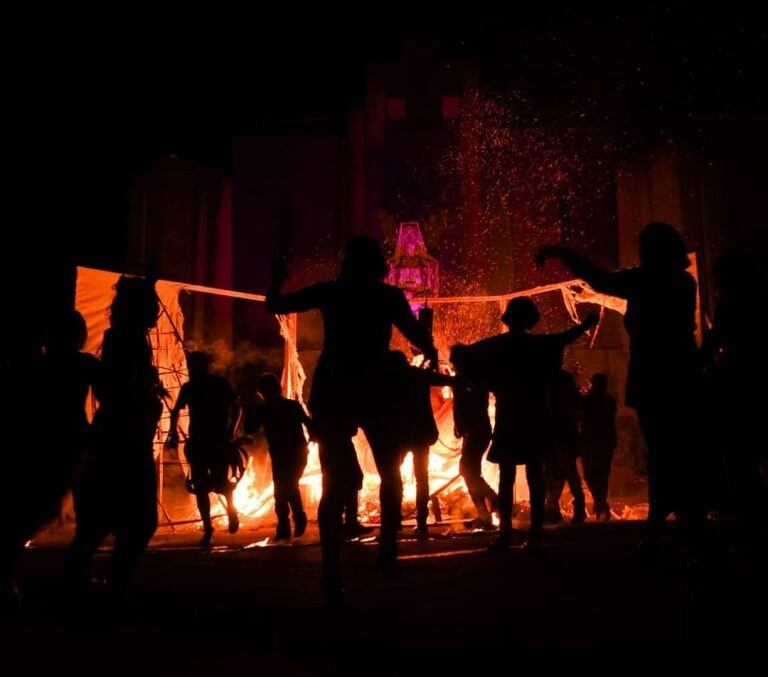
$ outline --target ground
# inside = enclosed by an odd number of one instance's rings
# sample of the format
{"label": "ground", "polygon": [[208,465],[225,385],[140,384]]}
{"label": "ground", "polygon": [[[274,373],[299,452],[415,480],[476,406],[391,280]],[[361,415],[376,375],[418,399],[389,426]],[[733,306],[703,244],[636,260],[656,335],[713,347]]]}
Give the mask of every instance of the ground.
{"label": "ground", "polygon": [[[343,611],[323,606],[318,585],[320,555],[313,529],[301,545],[258,547],[270,532],[245,529],[235,537],[217,532],[217,546],[207,552],[195,548],[196,533],[160,535],[142,563],[132,604],[118,619],[104,614],[97,605],[74,605],[62,598],[57,578],[65,552],[54,538],[28,550],[20,582],[26,597],[21,614],[0,619],[5,656],[18,660],[30,674],[78,671],[82,674],[212,674],[226,670],[254,674],[277,669],[288,674],[336,670],[393,674],[412,668],[475,672],[482,665],[510,667],[533,661],[542,669],[555,663],[591,672],[618,672],[645,664],[661,668],[671,659],[708,663],[761,652],[768,590],[763,568],[737,550],[730,553],[726,567],[702,571],[686,568],[684,550],[670,542],[667,554],[655,565],[637,563],[630,555],[642,529],[638,522],[561,526],[547,531],[547,551],[533,557],[517,546],[504,557],[492,558],[484,551],[490,537],[480,534],[450,534],[451,528],[433,526],[430,540],[423,542],[406,535],[401,548],[403,579],[395,582],[381,581],[375,569],[375,544],[352,543],[344,550],[348,604]],[[97,574],[106,564],[106,552],[97,559]]]}

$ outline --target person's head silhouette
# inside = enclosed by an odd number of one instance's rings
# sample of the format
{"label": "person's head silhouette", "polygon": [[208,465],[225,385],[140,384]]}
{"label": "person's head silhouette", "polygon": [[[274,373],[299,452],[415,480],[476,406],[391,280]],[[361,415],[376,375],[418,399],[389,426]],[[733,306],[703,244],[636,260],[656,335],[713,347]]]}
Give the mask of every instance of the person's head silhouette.
{"label": "person's head silhouette", "polygon": [[275,374],[268,372],[263,374],[262,374],[258,381],[257,388],[260,394],[267,400],[272,400],[282,396],[282,387],[279,379]]}
{"label": "person's head silhouette", "polygon": [[362,235],[352,237],[347,241],[344,251],[341,264],[341,278],[358,281],[381,280],[387,275],[389,268],[382,251],[380,243],[373,237]]}
{"label": "person's head silhouette", "polygon": [[591,391],[595,393],[602,394],[607,392],[608,379],[606,373],[596,373],[590,378],[591,387]]}
{"label": "person's head silhouette", "polygon": [[46,343],[46,353],[62,351],[60,352],[81,351],[87,338],[87,329],[84,317],[77,311],[73,310],[61,314],[55,318],[50,327]]}
{"label": "person's head silhouette", "polygon": [[530,330],[540,321],[540,314],[534,302],[528,297],[519,297],[509,301],[505,310],[501,317],[501,321],[508,327],[511,332],[517,332]]}
{"label": "person's head silhouette", "polygon": [[210,367],[210,359],[208,355],[201,351],[196,351],[194,352],[190,352],[187,356],[187,364],[190,380],[196,380],[207,375]]}
{"label": "person's head silhouette", "polygon": [[661,222],[652,222],[645,226],[639,236],[639,254],[640,262],[643,267],[659,270],[686,270],[690,264],[687,254],[685,244],[679,232],[671,225]]}
{"label": "person's head silhouette", "polygon": [[112,328],[144,331],[145,332],[154,327],[157,323],[160,308],[153,282],[145,278],[121,276],[115,287],[116,293],[111,305],[110,320]]}

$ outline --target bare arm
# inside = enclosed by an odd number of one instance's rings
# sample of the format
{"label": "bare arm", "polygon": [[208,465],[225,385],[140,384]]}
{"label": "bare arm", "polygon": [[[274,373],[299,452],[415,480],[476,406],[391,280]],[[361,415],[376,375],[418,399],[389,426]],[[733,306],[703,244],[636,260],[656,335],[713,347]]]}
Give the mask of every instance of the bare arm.
{"label": "bare arm", "polygon": [[416,318],[411,309],[403,292],[398,289],[395,311],[394,324],[397,328],[412,345],[421,350],[433,370],[437,365],[437,351],[434,345],[433,339],[430,333]]}
{"label": "bare arm", "polygon": [[629,291],[622,271],[616,272],[608,271],[567,247],[553,246],[545,246],[540,248],[536,256],[536,262],[539,267],[543,266],[549,258],[559,259],[572,273],[586,282],[596,291],[613,296],[628,298]]}
{"label": "bare arm", "polygon": [[267,293],[265,306],[267,311],[272,314],[285,314],[306,311],[320,307],[324,296],[325,284],[313,285],[294,292],[284,293],[281,290],[287,276],[287,269],[282,262],[273,264],[271,283]]}
{"label": "bare arm", "polygon": [[178,443],[178,423],[181,410],[187,406],[185,393],[183,387],[182,388],[171,412],[167,443],[173,446]]}
{"label": "bare arm", "polygon": [[580,323],[562,332],[552,335],[563,347],[572,343],[579,339],[587,330],[595,326],[598,322],[598,315],[591,313]]}

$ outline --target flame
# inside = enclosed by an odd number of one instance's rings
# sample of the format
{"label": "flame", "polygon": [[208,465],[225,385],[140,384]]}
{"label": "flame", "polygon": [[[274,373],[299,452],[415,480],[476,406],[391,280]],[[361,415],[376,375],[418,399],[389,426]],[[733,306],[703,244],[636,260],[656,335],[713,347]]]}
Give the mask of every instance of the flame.
{"label": "flame", "polygon": [[[453,480],[453,484],[440,496],[441,506],[444,512],[449,515],[455,507],[465,517],[471,518],[474,514],[463,480],[458,480],[461,442],[453,433],[452,398],[442,393],[444,401],[436,415],[440,439],[430,448],[428,471],[430,494]],[[234,497],[235,504],[242,518],[248,520],[271,519],[273,514],[273,500],[274,488],[271,482],[259,489],[257,480],[256,465],[252,456],[245,474],[235,490]],[[310,440],[308,461],[305,471],[299,482],[306,507],[310,513],[315,512],[322,495],[322,480],[317,443]],[[360,497],[361,519],[369,523],[378,523],[380,516],[379,496],[380,478],[376,472],[364,472],[363,486]],[[400,468],[403,482],[403,513],[408,514],[414,507],[417,491],[412,453],[407,453]],[[494,464],[483,461],[482,473],[492,487],[498,483],[498,467]],[[365,458],[370,452],[367,441],[362,433],[358,433],[353,440],[359,458]],[[516,486],[516,500],[527,499],[528,493],[523,481]],[[491,398],[489,413],[493,422],[495,415],[495,400]],[[416,356],[413,362],[423,361],[423,356]]]}

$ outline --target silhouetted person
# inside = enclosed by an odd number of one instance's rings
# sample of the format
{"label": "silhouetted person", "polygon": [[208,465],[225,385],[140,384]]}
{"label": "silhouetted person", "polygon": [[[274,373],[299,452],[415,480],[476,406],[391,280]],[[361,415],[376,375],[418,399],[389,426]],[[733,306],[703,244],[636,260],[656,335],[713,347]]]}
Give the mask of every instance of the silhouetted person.
{"label": "silhouetted person", "polygon": [[648,537],[640,546],[640,552],[654,552],[658,547],[667,517],[673,510],[693,532],[694,539],[699,543],[705,517],[700,474],[702,445],[698,422],[701,360],[695,339],[696,282],[687,271],[689,263],[684,244],[678,232],[668,224],[654,222],[645,227],[639,237],[639,267],[612,272],[607,271],[565,247],[543,247],[537,257],[539,265],[552,257],[560,259],[571,271],[599,292],[627,299],[627,309],[624,321],[630,340],[626,403],[636,409],[648,451],[649,498]]}
{"label": "silhouetted person", "polygon": [[[462,440],[461,456],[459,468],[477,512],[477,518],[471,523],[471,527],[488,530],[493,528],[491,512],[498,512],[498,498],[496,493],[482,476],[482,460],[491,441],[492,429],[488,411],[489,403],[489,391],[480,385],[473,384],[469,387],[459,385],[453,388],[453,405],[454,435]],[[458,376],[466,376],[467,367],[466,362],[467,346],[459,344],[452,347],[450,359]]]}
{"label": "silhouetted person", "polygon": [[341,592],[339,561],[344,505],[354,490],[358,465],[352,438],[361,427],[369,441],[381,480],[380,490],[382,517],[378,562],[386,575],[396,575],[396,542],[402,492],[400,472],[400,454],[387,411],[392,404],[386,392],[390,340],[393,325],[432,362],[436,362],[436,353],[430,333],[418,323],[402,291],[381,281],[387,273],[387,265],[377,240],[358,235],[347,242],[339,277],[335,280],[314,285],[292,293],[281,293],[281,287],[288,273],[284,266],[276,265],[266,302],[267,311],[274,313],[288,313],[320,309],[324,325],[324,346],[315,371],[309,404],[323,472],[323,494],[318,513],[323,551],[325,591],[333,596]]}
{"label": "silhouetted person", "polygon": [[263,425],[268,445],[272,468],[275,510],[277,521],[275,540],[289,540],[292,535],[290,520],[292,514],[294,524],[293,535],[299,537],[306,533],[307,517],[303,507],[299,484],[307,463],[308,454],[307,437],[304,429],[311,431],[312,421],[298,401],[284,397],[279,379],[273,373],[264,373],[258,381],[258,389],[265,402],[255,410],[258,423]]}
{"label": "silhouetted person", "polygon": [[73,584],[87,586],[90,582],[90,561],[96,550],[110,532],[115,536],[108,581],[110,593],[118,600],[124,596],[135,568],[157,526],[156,470],[153,455],[153,439],[161,412],[161,386],[148,339],[148,332],[156,323],[160,306],[152,282],[141,278],[121,277],[116,286],[116,293],[111,306],[110,325],[103,337],[100,373],[96,394],[100,405],[94,418],[95,450],[74,488],[74,500],[77,523],[75,537],[69,553],[68,574]]}
{"label": "silhouetted person", "polygon": [[230,479],[230,472],[236,473],[235,465],[239,460],[233,440],[235,430],[241,414],[241,408],[234,391],[226,379],[209,372],[209,356],[202,352],[191,352],[187,357],[189,380],[181,388],[171,414],[168,442],[170,446],[178,446],[178,421],[181,410],[189,408],[189,435],[184,448],[184,453],[189,465],[189,486],[196,499],[198,509],[203,525],[203,536],[199,544],[204,548],[210,545],[214,530],[211,520],[211,507],[209,494],[214,492],[224,497],[227,509],[229,532],[235,534],[239,528],[239,518],[233,499],[234,484]]}
{"label": "silhouetted person", "polygon": [[411,366],[402,351],[392,351],[392,357],[395,368],[391,380],[397,412],[390,422],[398,438],[401,451],[401,460],[410,450],[413,459],[414,475],[416,482],[416,509],[417,521],[416,532],[421,535],[429,534],[427,523],[429,511],[429,449],[438,439],[439,433],[432,408],[430,390],[432,386],[444,386],[452,384],[454,380],[449,376]]}
{"label": "silhouetted person", "polygon": [[491,552],[499,553],[509,549],[513,514],[513,490],[517,464],[525,464],[530,496],[531,522],[527,546],[533,552],[540,547],[545,508],[544,459],[554,453],[556,442],[547,395],[551,380],[559,365],[564,348],[577,339],[590,327],[596,325],[596,317],[590,316],[582,323],[567,331],[555,334],[530,334],[530,330],[540,321],[539,310],[529,297],[520,297],[510,301],[501,319],[508,328],[507,333],[492,337],[469,346],[470,377],[484,379],[496,397],[496,421],[488,459],[500,465],[499,499],[500,536],[491,546]]}
{"label": "silhouetted person", "polygon": [[597,373],[592,376],[590,391],[581,398],[581,420],[582,464],[586,481],[594,501],[593,509],[596,519],[610,520],[611,516],[610,507],[607,500],[611,464],[617,443],[616,422],[616,401],[607,391],[607,374]]}
{"label": "silhouetted person", "polygon": [[572,374],[564,370],[559,370],[554,374],[548,389],[548,398],[555,438],[555,447],[554,454],[545,459],[545,477],[547,488],[547,521],[560,522],[562,518],[560,507],[560,499],[566,483],[573,497],[573,509],[572,524],[579,524],[584,522],[586,518],[585,497],[576,461],[581,453],[579,426],[580,393]]}
{"label": "silhouetted person", "polygon": [[714,363],[715,407],[719,441],[724,453],[731,501],[752,537],[758,539],[760,545],[765,546],[766,522],[768,515],[768,499],[766,495],[765,462],[768,457],[768,437],[764,420],[768,407],[768,359],[765,354],[768,343],[768,295],[757,276],[755,264],[745,257],[733,253],[723,256],[715,265],[714,274],[719,296],[712,327],[705,339],[703,347],[707,361]]}
{"label": "silhouetted person", "polygon": [[[90,427],[85,411],[86,397],[98,378],[98,363],[95,357],[81,351],[87,337],[86,325],[81,313],[70,311],[54,319],[45,348],[45,354],[20,365],[27,373],[17,373],[36,389],[34,407],[17,389],[13,394],[32,412],[44,414],[48,435],[42,436],[32,429],[24,428],[25,444],[13,450],[5,446],[7,454],[19,455],[16,468],[8,467],[8,457],[4,458],[3,474],[9,484],[18,482],[24,491],[16,492],[7,487],[3,492],[3,499],[13,496],[13,501],[0,501],[4,517],[0,530],[0,605],[14,601],[13,569],[24,550],[25,544],[48,522],[58,515],[65,492],[69,490],[91,442]],[[3,385],[10,386],[10,373],[3,369]],[[13,403],[3,398],[3,409]],[[25,426],[23,418],[11,423]]]}

